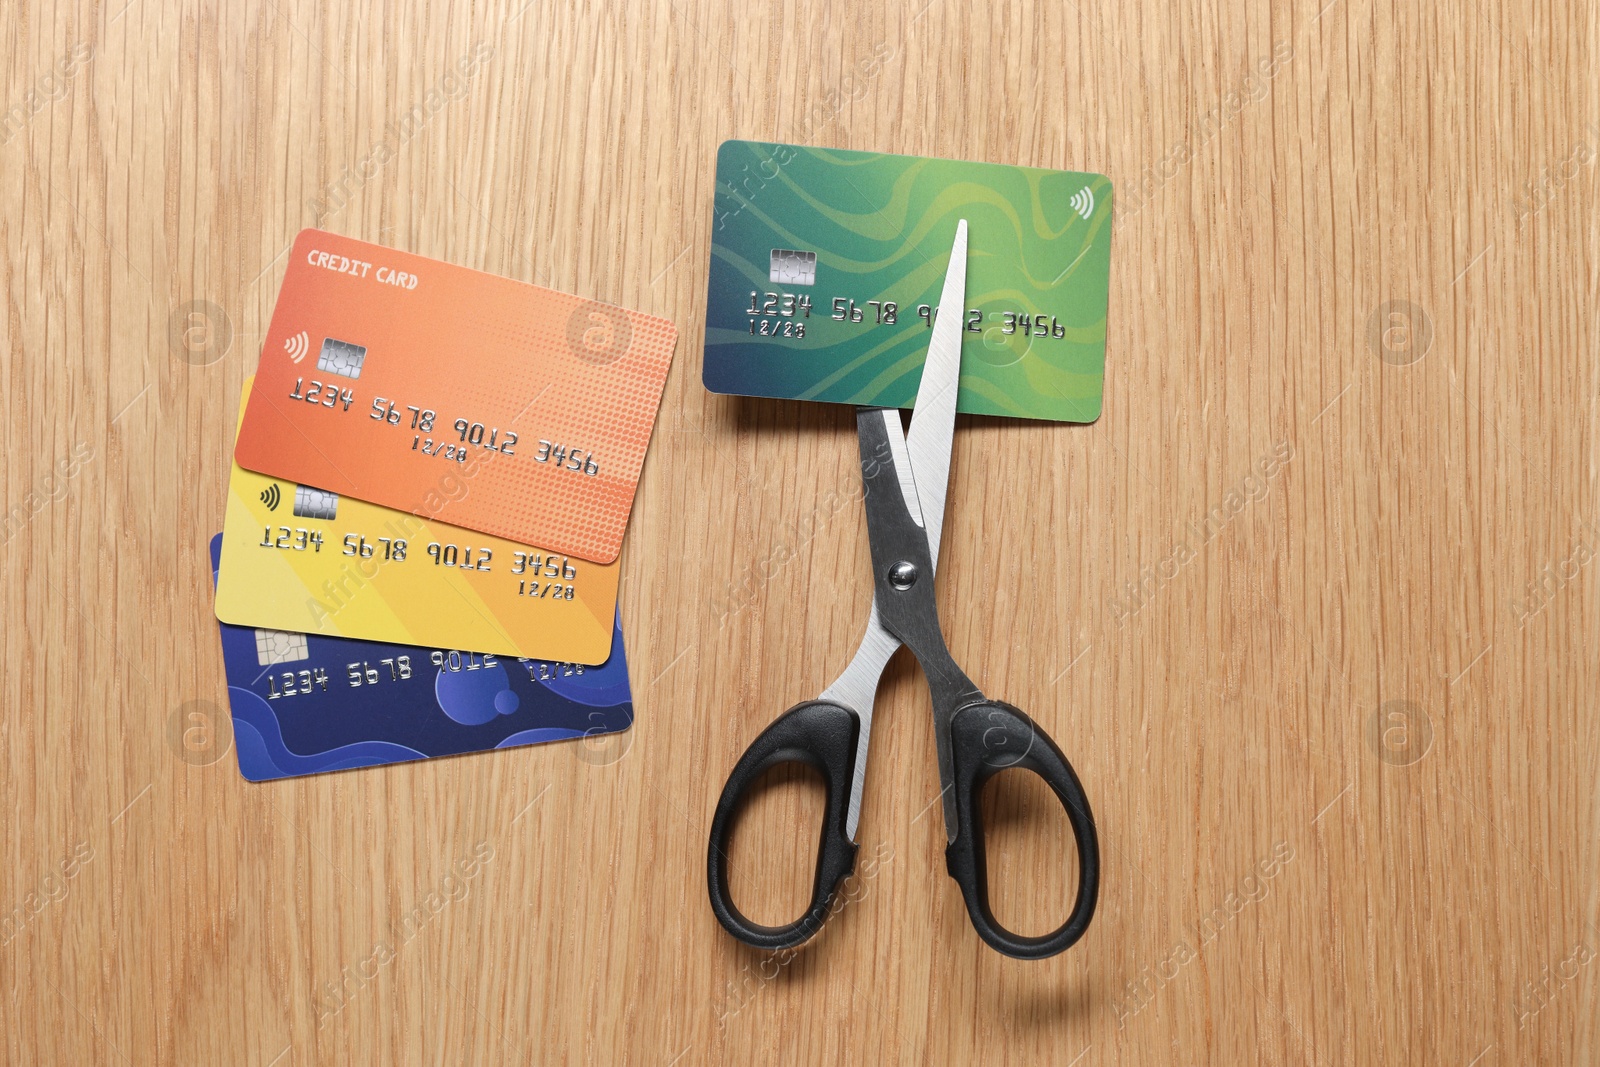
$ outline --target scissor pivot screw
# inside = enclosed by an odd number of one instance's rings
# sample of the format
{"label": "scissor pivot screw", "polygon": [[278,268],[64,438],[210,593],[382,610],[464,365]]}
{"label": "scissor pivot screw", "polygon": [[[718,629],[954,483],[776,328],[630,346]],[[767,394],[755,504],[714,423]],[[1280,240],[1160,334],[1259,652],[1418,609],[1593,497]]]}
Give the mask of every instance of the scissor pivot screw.
{"label": "scissor pivot screw", "polygon": [[888,573],[888,580],[893,588],[903,591],[909,589],[917,581],[918,573],[916,565],[909,561],[902,560],[890,566]]}

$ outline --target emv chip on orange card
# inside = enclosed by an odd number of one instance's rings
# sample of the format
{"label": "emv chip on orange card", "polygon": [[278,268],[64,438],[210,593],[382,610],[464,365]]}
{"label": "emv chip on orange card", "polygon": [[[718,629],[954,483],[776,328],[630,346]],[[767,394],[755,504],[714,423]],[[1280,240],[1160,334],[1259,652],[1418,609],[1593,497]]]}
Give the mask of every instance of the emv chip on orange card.
{"label": "emv chip on orange card", "polygon": [[295,241],[237,443],[235,459],[249,470],[599,563],[617,559],[675,343],[676,329],[668,320],[308,228]]}

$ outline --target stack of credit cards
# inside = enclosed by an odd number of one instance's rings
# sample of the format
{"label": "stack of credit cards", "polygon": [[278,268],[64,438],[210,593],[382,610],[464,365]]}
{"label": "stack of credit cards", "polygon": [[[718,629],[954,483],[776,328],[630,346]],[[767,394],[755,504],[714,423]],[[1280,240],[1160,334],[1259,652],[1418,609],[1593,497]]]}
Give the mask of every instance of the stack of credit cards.
{"label": "stack of credit cards", "polygon": [[667,320],[319,231],[306,229],[296,239],[255,378],[245,384],[224,526],[211,551],[240,771],[258,781],[627,729],[633,708],[616,608],[621,544],[677,336]]}

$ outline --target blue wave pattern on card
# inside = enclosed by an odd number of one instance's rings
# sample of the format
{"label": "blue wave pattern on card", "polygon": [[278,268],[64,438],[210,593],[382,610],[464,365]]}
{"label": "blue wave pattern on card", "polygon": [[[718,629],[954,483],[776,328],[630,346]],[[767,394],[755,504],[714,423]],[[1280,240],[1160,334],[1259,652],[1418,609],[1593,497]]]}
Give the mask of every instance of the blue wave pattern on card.
{"label": "blue wave pattern on card", "polygon": [[[290,635],[219,623],[240,771],[247,780],[261,781],[595,735],[628,729],[634,713],[620,626],[614,624],[611,657],[597,668],[313,635]],[[211,541],[213,579],[220,563],[221,535]]]}

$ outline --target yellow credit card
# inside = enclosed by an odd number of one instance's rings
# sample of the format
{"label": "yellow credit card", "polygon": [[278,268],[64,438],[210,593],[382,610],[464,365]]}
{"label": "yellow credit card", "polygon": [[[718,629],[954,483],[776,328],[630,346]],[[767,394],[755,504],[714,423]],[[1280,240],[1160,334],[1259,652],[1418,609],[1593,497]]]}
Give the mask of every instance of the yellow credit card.
{"label": "yellow credit card", "polygon": [[[258,628],[584,664],[604,663],[610,652],[618,591],[619,563],[600,564],[425,519],[415,515],[246,470],[233,463],[215,598],[215,612],[221,622]],[[459,476],[439,486],[441,494],[465,496],[473,490],[469,479]],[[250,393],[253,378],[245,383],[241,416]]]}

